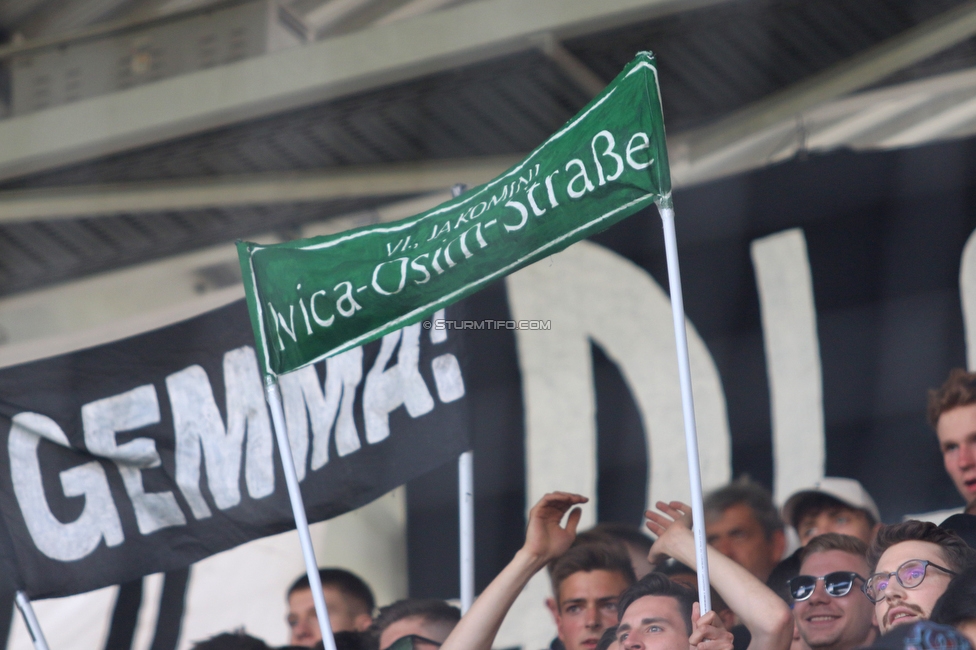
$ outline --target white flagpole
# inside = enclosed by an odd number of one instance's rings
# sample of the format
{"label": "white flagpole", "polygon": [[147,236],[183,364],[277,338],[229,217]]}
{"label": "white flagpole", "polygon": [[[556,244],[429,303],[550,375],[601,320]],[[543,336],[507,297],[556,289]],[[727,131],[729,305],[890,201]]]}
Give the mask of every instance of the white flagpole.
{"label": "white flagpole", "polygon": [[306,516],[286,427],[279,387],[276,381],[266,385],[266,397],[270,407],[272,420],[292,509],[300,541],[310,587],[325,650],[337,650],[331,628],[322,588],[317,562],[315,558]]}
{"label": "white flagpole", "polygon": [[474,530],[473,469],[473,451],[468,451],[461,454],[458,462],[459,490],[460,550],[460,598],[462,615],[466,613],[474,602],[475,595]]}
{"label": "white flagpole", "polygon": [[675,336],[690,482],[698,582],[701,614],[711,610],[710,591],[704,522],[703,495],[689,360],[674,219],[673,207],[659,207],[659,211],[663,224]]}
{"label": "white flagpole", "polygon": [[36,650],[49,650],[47,643],[28,597],[23,591],[17,591],[15,595],[15,602],[23,617]]}
{"label": "white flagpole", "polygon": [[[474,526],[474,500],[473,451],[468,451],[461,454],[458,461],[459,532],[460,588],[460,599],[462,616],[469,610],[475,599]],[[466,184],[456,184],[451,189],[452,196],[456,198],[466,190]]]}

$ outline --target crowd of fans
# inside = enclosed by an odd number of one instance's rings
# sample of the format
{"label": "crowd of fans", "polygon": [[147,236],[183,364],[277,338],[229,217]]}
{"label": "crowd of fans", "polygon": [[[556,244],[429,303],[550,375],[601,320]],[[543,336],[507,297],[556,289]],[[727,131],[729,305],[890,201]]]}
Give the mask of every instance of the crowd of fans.
{"label": "crowd of fans", "polygon": [[[656,540],[626,526],[606,523],[576,534],[584,496],[559,492],[547,494],[530,511],[524,545],[463,616],[457,608],[436,599],[406,599],[376,610],[372,592],[360,578],[340,568],[319,571],[337,650],[490,650],[501,623],[530,578],[547,567],[553,594],[546,602],[558,630],[549,650],[852,650],[856,648],[972,650],[976,645],[976,375],[956,369],[942,387],[930,394],[929,414],[948,474],[969,506],[940,524],[912,520],[885,526],[872,496],[854,479],[829,477],[791,496],[779,511],[766,489],[744,477],[708,495],[704,501],[711,610],[701,613],[690,507],[680,502],[660,503],[646,514],[646,527]],[[322,643],[307,577],[302,577],[287,591],[292,646],[313,647]],[[194,650],[267,650],[266,643],[237,631],[198,643]],[[786,526],[794,527],[800,547],[787,556]]]}

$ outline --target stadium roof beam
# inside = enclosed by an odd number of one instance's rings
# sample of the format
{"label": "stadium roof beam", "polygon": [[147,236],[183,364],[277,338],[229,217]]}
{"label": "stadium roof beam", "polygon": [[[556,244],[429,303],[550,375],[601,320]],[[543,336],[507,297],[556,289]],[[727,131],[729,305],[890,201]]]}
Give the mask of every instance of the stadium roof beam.
{"label": "stadium roof beam", "polygon": [[87,217],[111,214],[130,214],[311,201],[322,201],[369,196],[395,196],[443,190],[458,182],[477,185],[487,182],[520,160],[522,156],[494,156],[475,159],[393,164],[345,168],[335,171],[255,174],[202,180],[81,186],[0,192],[0,223]]}
{"label": "stadium roof beam", "polygon": [[458,0],[407,0],[409,1],[378,18],[374,24],[379,25],[387,24],[414,17],[426,13],[438,10],[456,2]]}
{"label": "stadium roof beam", "polygon": [[581,60],[564,47],[560,41],[551,33],[545,33],[541,39],[541,50],[570,80],[591,97],[595,97],[606,87],[607,83]]}
{"label": "stadium roof beam", "polygon": [[[11,190],[0,192],[0,223],[7,223],[165,210],[186,210],[349,198],[420,193],[446,188],[460,180],[472,186],[489,180],[520,160],[520,155],[441,161],[387,164],[307,172],[249,174],[231,177],[104,185],[55,187],[35,190]],[[801,149],[823,152],[843,146],[860,149],[888,148],[918,144],[932,138],[956,136],[961,129],[976,130],[976,69],[968,69],[847,97],[820,105],[715,152],[689,160],[682,135],[670,137],[669,146],[674,187],[683,187],[788,158]]]}
{"label": "stadium roof beam", "polygon": [[305,14],[302,18],[312,38],[309,40],[316,40],[319,34],[327,33],[331,29],[350,16],[377,2],[377,0],[327,0],[322,4]]}
{"label": "stadium roof beam", "polygon": [[881,148],[889,147],[910,146],[922,142],[936,140],[950,136],[957,131],[976,122],[976,96],[957,103],[893,134],[878,143]]}
{"label": "stadium roof beam", "polygon": [[682,140],[692,161],[701,153],[712,157],[726,146],[737,146],[743,140],[752,138],[765,129],[777,127],[781,122],[792,121],[806,110],[878,82],[891,74],[951,47],[976,35],[976,1],[971,1],[948,10],[925,22],[805,80],[750,105],[713,124],[684,135]]}
{"label": "stadium roof beam", "polygon": [[353,94],[512,53],[538,47],[538,34],[549,33],[560,39],[727,1],[717,0],[480,0],[405,20],[377,26],[303,46],[16,117],[0,121],[0,179],[28,174],[222,126]]}

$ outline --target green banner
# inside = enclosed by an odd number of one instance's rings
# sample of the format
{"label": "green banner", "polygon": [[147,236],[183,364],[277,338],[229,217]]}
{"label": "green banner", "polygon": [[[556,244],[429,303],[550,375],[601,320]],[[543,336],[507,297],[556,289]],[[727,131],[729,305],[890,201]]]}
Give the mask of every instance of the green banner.
{"label": "green banner", "polygon": [[640,53],[605,90],[570,121],[518,164],[497,178],[431,210],[394,223],[364,227],[339,234],[265,246],[247,242],[237,242],[247,301],[265,376],[270,379],[370,341],[415,322],[502,277],[608,227],[652,203],[670,204],[670,177],[655,61],[651,52]]}

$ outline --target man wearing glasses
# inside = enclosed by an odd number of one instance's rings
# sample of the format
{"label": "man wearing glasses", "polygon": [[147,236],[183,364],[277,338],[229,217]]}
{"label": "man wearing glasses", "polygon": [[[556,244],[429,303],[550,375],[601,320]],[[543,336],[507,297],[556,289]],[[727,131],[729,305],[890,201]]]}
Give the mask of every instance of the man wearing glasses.
{"label": "man wearing glasses", "polygon": [[884,634],[897,625],[928,619],[936,602],[946,589],[952,577],[976,565],[976,553],[958,535],[928,522],[910,521],[882,527],[869,553],[869,564],[875,568],[865,584],[864,592],[875,605],[875,613],[880,630]]}
{"label": "man wearing glasses", "polygon": [[872,644],[876,636],[873,605],[861,591],[868,572],[866,543],[856,537],[836,533],[827,533],[811,539],[800,553],[800,574],[787,582],[793,602],[793,614],[799,633],[808,646],[814,650],[847,650]]}

